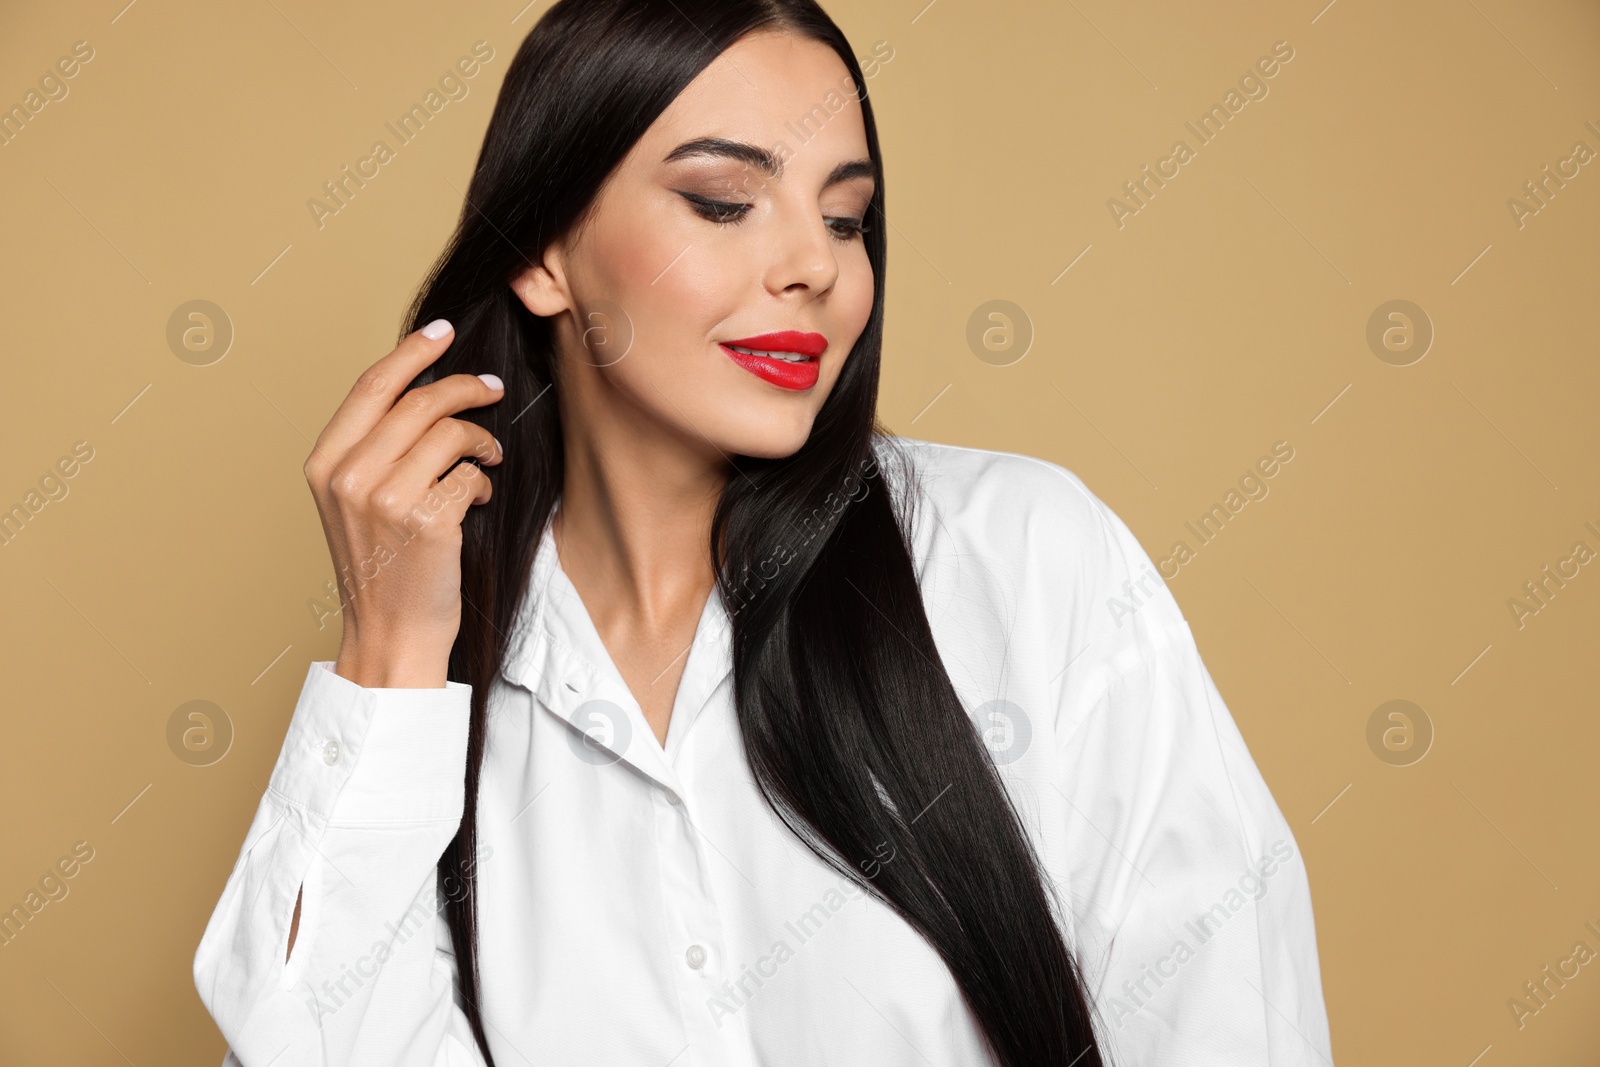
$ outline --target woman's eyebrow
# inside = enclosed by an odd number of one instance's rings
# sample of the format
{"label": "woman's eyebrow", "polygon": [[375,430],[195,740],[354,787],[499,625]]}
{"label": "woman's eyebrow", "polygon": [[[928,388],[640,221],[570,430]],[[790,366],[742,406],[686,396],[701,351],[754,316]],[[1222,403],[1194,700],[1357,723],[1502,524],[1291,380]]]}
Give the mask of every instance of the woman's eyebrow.
{"label": "woman's eyebrow", "polygon": [[[769,150],[757,145],[716,137],[701,137],[684,142],[668,153],[662,162],[670,162],[696,156],[735,159],[755,167],[774,181],[781,178],[784,164]],[[833,168],[823,183],[823,188],[858,177],[875,178],[876,168],[870,159],[861,158],[842,162]]]}

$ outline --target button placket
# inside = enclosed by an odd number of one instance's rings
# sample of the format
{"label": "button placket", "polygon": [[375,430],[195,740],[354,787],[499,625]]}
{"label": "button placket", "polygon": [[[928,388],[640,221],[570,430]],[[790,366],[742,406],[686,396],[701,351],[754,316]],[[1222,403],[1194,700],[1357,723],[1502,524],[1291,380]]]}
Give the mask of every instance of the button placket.
{"label": "button placket", "polygon": [[[668,785],[662,785],[661,792],[670,808],[669,820],[675,813],[677,825],[669,825],[664,833],[667,849],[695,831],[683,803],[682,794]],[[705,967],[707,958],[706,946],[695,942],[683,951],[683,960],[693,972]],[[687,912],[694,911],[681,906],[678,910],[678,920],[692,934],[700,933],[694,929],[696,925]],[[683,854],[675,848],[674,857],[679,862],[683,862]],[[674,885],[683,886],[686,881],[681,878],[674,878]],[[686,904],[681,898],[675,904]]]}
{"label": "button placket", "polygon": [[667,918],[667,943],[679,945],[673,967],[685,1024],[692,1044],[704,1064],[721,1066],[748,1062],[748,1040],[740,1020],[724,1020],[720,1028],[707,1005],[722,996],[723,931],[712,898],[705,864],[708,860],[686,805],[672,800],[675,791],[663,787],[656,805],[656,826]]}

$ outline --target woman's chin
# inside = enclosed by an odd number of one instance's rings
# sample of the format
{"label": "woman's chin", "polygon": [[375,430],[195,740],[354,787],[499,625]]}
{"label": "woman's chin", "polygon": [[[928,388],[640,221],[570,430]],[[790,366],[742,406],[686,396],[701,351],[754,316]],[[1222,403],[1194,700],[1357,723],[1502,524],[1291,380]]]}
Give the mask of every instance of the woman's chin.
{"label": "woman's chin", "polygon": [[807,416],[803,425],[791,425],[789,420],[779,419],[770,424],[741,432],[734,432],[727,435],[731,446],[725,450],[730,455],[736,454],[761,459],[783,459],[799,451],[809,438],[813,420]]}

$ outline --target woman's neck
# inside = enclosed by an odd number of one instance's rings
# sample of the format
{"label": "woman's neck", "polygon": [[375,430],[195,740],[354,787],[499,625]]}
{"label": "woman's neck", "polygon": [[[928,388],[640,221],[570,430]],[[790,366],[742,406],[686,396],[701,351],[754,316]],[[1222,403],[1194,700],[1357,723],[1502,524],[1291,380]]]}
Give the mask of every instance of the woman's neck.
{"label": "woman's neck", "polygon": [[696,617],[715,581],[708,547],[711,521],[727,475],[702,457],[634,432],[607,436],[601,440],[580,432],[566,442],[563,489],[552,527],[561,566],[580,593],[598,627],[629,620],[621,628],[635,631],[667,626],[690,612]]}

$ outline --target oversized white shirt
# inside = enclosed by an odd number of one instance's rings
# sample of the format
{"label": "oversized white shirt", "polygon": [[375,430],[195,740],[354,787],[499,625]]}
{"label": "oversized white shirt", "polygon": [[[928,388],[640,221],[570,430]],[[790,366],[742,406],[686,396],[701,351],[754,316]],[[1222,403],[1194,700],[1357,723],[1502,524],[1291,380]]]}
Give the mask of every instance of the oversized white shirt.
{"label": "oversized white shirt", "polygon": [[[746,765],[732,700],[729,615],[715,589],[704,606],[661,746],[559,563],[547,523],[506,664],[493,689],[479,803],[478,946],[487,1037],[499,1067],[608,1064],[659,1067],[945,1067],[993,1063],[944,961],[903,919],[812,854],[765,804]],[[1068,469],[1033,457],[904,439],[920,485],[911,543],[938,655],[1018,806],[1057,900],[1063,933],[1083,968],[1107,1062],[1114,1065],[1332,1065],[1308,880],[1299,848],[1203,663],[1177,604],[1129,529]],[[266,791],[193,960],[197,990],[231,1047],[223,1067],[313,1064],[482,1065],[460,1004],[436,863],[462,818],[470,688],[365,689],[312,662]],[[886,461],[863,491],[905,490],[900,468]],[[302,913],[291,959],[284,961],[291,918],[303,883]]]}

